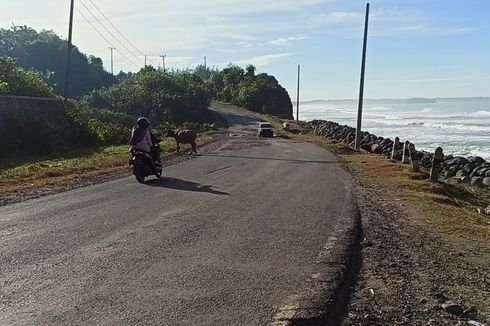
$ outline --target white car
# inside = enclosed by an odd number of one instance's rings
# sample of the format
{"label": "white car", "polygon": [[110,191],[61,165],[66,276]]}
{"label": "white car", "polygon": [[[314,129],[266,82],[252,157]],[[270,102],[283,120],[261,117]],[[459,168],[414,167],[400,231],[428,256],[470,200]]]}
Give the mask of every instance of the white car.
{"label": "white car", "polygon": [[259,124],[258,133],[258,137],[274,137],[274,132],[271,124],[267,122],[262,122]]}

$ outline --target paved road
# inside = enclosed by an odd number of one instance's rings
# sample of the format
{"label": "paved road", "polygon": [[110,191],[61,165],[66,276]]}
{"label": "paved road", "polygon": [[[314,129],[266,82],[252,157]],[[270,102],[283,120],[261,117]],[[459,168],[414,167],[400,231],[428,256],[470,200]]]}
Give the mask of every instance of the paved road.
{"label": "paved road", "polygon": [[147,184],[139,184],[131,177],[0,208],[0,325],[267,325],[279,308],[291,294],[308,291],[307,277],[311,275],[318,254],[338,219],[348,218],[350,178],[340,167],[332,154],[314,145],[277,139],[259,139],[249,136],[257,122],[252,117],[243,117],[241,111],[216,108],[230,121],[229,140],[218,150],[165,169],[163,181],[150,178]]}

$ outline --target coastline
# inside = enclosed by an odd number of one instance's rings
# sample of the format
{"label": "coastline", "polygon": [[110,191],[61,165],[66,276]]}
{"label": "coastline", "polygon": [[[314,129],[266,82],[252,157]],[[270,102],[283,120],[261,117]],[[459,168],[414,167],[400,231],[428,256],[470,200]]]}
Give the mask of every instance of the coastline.
{"label": "coastline", "polygon": [[[441,181],[450,181],[458,183],[466,183],[478,187],[490,189],[490,162],[478,156],[471,156],[467,157],[456,155],[445,155],[443,160],[442,169],[440,176]],[[308,123],[312,126],[313,133],[324,137],[347,143],[353,148],[355,137],[355,128],[339,124],[335,122],[322,120],[314,120]],[[393,159],[392,155],[393,147],[395,142],[389,138],[379,137],[368,132],[361,132],[361,140],[360,145],[363,150],[381,155],[385,158]],[[416,150],[413,164],[417,165],[421,170],[426,172],[430,171],[434,157],[434,153]],[[401,161],[404,149],[400,147],[395,150],[399,161]],[[400,141],[402,144],[406,141],[400,137]]]}
{"label": "coastline", "polygon": [[[381,137],[393,139],[398,136],[415,144],[419,150],[433,151],[438,147],[442,147],[446,155],[451,154],[455,156],[480,156],[490,162],[490,98],[482,97],[480,98],[455,98],[407,99],[365,100],[363,109],[362,124],[362,130]],[[337,100],[333,101],[323,101],[301,102],[299,116],[302,121],[323,120],[332,121],[355,128],[357,124],[357,100]]]}

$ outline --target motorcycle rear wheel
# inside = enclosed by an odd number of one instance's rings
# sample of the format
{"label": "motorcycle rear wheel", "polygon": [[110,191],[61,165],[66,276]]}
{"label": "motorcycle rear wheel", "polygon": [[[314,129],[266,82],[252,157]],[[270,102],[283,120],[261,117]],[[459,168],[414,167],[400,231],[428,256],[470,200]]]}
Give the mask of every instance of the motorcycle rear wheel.
{"label": "motorcycle rear wheel", "polygon": [[133,173],[139,183],[144,183],[145,178],[146,176],[144,171],[144,167],[140,164],[135,164],[133,167]]}

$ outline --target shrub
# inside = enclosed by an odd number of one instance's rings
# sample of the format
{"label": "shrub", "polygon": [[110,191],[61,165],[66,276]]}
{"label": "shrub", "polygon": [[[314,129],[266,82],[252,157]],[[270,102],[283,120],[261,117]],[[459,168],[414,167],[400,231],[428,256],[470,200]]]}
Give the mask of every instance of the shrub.
{"label": "shrub", "polygon": [[44,97],[54,97],[54,91],[44,80],[41,74],[33,70],[27,70],[22,68],[17,65],[15,60],[11,58],[3,56],[0,56],[0,95],[14,95],[21,96]]}
{"label": "shrub", "polygon": [[84,108],[79,102],[72,102],[69,106],[68,112],[73,128],[73,132],[76,145],[88,146],[99,145],[114,145],[127,144],[129,140],[131,128],[134,123],[135,119],[131,116],[107,110],[100,110],[88,108]]}

